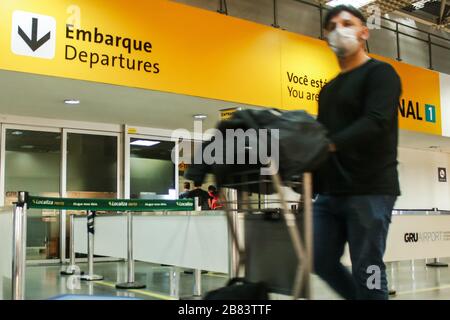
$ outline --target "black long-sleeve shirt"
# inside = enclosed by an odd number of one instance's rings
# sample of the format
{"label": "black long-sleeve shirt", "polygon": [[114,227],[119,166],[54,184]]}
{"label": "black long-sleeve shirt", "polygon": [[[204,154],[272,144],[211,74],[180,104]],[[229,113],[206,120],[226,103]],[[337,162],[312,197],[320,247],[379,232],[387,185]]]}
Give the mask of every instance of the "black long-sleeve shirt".
{"label": "black long-sleeve shirt", "polygon": [[318,121],[328,129],[330,140],[336,145],[337,150],[315,174],[315,192],[320,194],[349,195],[377,194],[384,195],[399,195],[400,191],[397,170],[398,118],[397,106],[401,93],[401,80],[391,65],[375,59],[371,59],[362,65],[348,72],[340,74],[323,88],[319,97],[319,104]]}

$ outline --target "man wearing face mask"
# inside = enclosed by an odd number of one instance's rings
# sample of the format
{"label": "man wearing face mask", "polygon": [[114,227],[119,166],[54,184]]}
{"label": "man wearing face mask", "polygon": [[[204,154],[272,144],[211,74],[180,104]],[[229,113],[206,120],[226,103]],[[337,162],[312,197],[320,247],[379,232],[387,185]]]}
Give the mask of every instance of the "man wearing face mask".
{"label": "man wearing face mask", "polygon": [[[369,57],[365,51],[365,42],[369,37],[369,31],[366,25],[364,16],[356,9],[350,6],[339,6],[330,10],[325,18],[324,25],[328,44],[337,56],[341,71],[339,75],[325,86],[320,93],[318,119],[328,130],[331,143],[329,160],[314,175],[315,192],[318,196],[314,206],[314,271],[345,299],[388,299],[388,292],[386,274],[383,259],[391,213],[397,197],[400,193],[397,169],[398,120],[397,107],[401,91],[401,85],[399,77],[393,68],[388,64]],[[352,273],[339,262],[348,242],[352,264]]]}

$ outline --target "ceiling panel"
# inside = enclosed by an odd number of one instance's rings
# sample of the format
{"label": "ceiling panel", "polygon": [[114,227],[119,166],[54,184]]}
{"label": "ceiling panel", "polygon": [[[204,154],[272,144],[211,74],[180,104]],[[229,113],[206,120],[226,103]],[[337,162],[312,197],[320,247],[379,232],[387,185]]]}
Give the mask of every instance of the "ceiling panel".
{"label": "ceiling panel", "polygon": [[[373,5],[377,5],[381,10],[382,14],[390,13],[395,11],[399,11],[411,15],[412,18],[416,17],[427,21],[432,24],[439,24],[443,26],[450,25],[450,0],[376,0],[360,8],[363,12]],[[328,3],[333,0],[317,0],[316,3]],[[443,17],[441,20],[441,11],[443,9]]]}

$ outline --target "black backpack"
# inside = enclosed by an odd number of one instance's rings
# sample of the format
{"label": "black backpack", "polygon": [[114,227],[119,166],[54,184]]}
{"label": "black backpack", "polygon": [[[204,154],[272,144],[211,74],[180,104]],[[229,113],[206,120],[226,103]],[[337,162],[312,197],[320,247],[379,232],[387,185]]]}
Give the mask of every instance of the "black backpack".
{"label": "black backpack", "polygon": [[251,283],[242,278],[234,278],[229,281],[225,287],[214,290],[209,292],[204,296],[204,300],[269,300],[268,288],[263,282],[255,283]]}
{"label": "black backpack", "polygon": [[[185,174],[186,179],[202,182],[207,173],[214,173],[218,187],[229,187],[252,192],[258,192],[262,194],[273,194],[274,190],[270,181],[270,176],[261,175],[261,168],[268,167],[260,163],[258,153],[260,144],[264,145],[267,150],[271,150],[272,138],[276,138],[269,130],[277,128],[279,135],[276,140],[279,146],[279,157],[278,168],[282,180],[286,185],[290,182],[298,182],[303,173],[312,171],[319,167],[328,157],[329,142],[326,129],[310,115],[303,111],[290,111],[282,112],[276,109],[253,110],[249,109],[235,112],[230,119],[219,122],[217,128],[224,138],[224,148],[218,156],[223,164],[216,163],[209,165],[204,163],[190,165]],[[240,129],[244,130],[253,129],[257,132],[261,129],[268,129],[267,139],[258,135],[246,139],[244,148],[238,148],[235,142],[233,156],[235,164],[227,164],[226,145],[226,129]],[[201,148],[194,152],[202,152],[215,140],[214,136],[211,141],[204,142]],[[246,164],[237,164],[238,156],[243,156],[246,160]],[[255,164],[250,164],[248,160],[255,156],[259,161]],[[259,148],[254,148],[255,144]]]}

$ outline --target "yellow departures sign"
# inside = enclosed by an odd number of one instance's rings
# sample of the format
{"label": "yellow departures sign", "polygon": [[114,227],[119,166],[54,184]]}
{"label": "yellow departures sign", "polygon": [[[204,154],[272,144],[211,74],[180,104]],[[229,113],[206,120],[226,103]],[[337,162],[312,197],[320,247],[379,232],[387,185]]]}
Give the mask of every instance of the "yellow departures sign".
{"label": "yellow departures sign", "polygon": [[410,65],[405,63],[401,63],[391,59],[376,55],[371,55],[375,58],[390,63],[401,77],[403,93],[398,105],[400,128],[413,131],[418,131],[438,135],[442,135],[441,122],[441,106],[440,83],[439,73],[434,71],[429,70]]}
{"label": "yellow departures sign", "polygon": [[[318,95],[322,87],[339,73],[336,57],[323,41],[166,0],[109,1],[103,0],[3,0],[0,4],[0,69],[24,72],[177,93],[265,107],[274,107],[287,110],[302,109],[317,114]],[[441,135],[439,75],[435,72],[397,62],[386,58],[376,57],[393,64],[401,76],[404,90],[402,99],[399,103],[400,128]]]}
{"label": "yellow departures sign", "polygon": [[[228,101],[238,101],[252,105],[281,107],[279,51],[279,33],[264,26],[165,0],[110,1],[106,0],[78,0],[74,2],[67,0],[5,0],[0,2],[0,28],[5,31],[0,35],[0,69],[17,71],[84,80],[218,99]],[[36,41],[40,41],[43,35],[50,33],[50,39],[37,48],[30,48],[17,32],[18,25],[29,38],[36,33]],[[19,44],[18,50],[11,50],[12,41]],[[13,19],[16,11],[24,12]]]}

